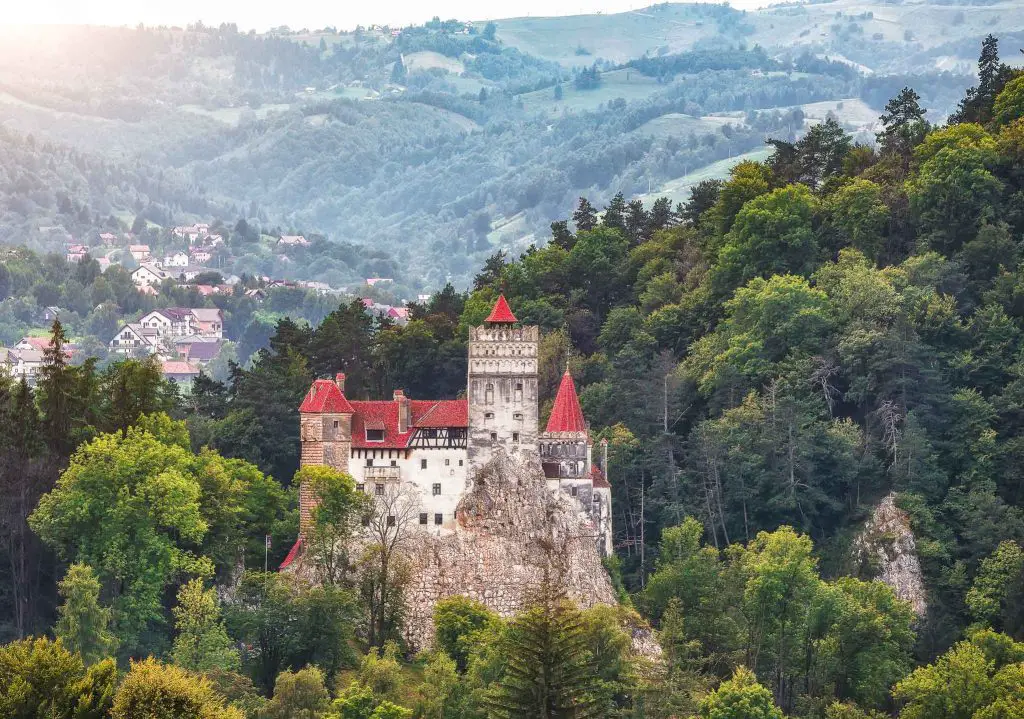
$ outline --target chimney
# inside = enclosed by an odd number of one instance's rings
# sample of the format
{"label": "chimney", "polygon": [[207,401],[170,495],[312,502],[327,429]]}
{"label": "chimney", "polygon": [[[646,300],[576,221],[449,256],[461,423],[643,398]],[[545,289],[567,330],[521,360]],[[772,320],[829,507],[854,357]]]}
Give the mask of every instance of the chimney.
{"label": "chimney", "polygon": [[336,375],[335,381],[341,393],[344,394],[345,392],[345,381],[346,377],[345,373],[339,372]]}
{"label": "chimney", "polygon": [[404,390],[400,389],[395,389],[393,393],[393,401],[398,402],[398,429],[399,433],[405,433],[409,431],[410,419],[410,412],[411,408],[409,399],[404,394]]}

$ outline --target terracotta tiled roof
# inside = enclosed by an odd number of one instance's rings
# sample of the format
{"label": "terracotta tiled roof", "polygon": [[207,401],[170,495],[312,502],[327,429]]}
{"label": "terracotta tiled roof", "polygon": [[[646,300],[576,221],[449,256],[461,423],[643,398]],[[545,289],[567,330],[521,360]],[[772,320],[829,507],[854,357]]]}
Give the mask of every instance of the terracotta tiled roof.
{"label": "terracotta tiled roof", "polygon": [[353,413],[354,409],[334,382],[326,379],[319,379],[314,382],[299,408],[299,413],[316,413],[320,412],[343,413]]}
{"label": "terracotta tiled roof", "polygon": [[592,465],[591,474],[592,484],[594,488],[610,488],[610,484],[605,477],[603,473],[596,465]]}
{"label": "terracotta tiled roof", "polygon": [[198,375],[198,369],[189,363],[182,361],[166,361],[162,363],[162,370],[165,375]]}
{"label": "terracotta tiled roof", "polygon": [[[392,400],[388,401],[355,401],[351,403],[354,409],[352,432],[352,447],[363,449],[400,449],[408,447],[417,428],[468,427],[468,409],[466,400],[409,400],[411,419],[407,432],[399,432],[399,402]],[[367,441],[366,429],[375,430],[383,429],[384,433],[382,441]]]}
{"label": "terracotta tiled roof", "polygon": [[514,323],[518,321],[509,307],[504,295],[500,295],[490,314],[484,321],[488,323]]}
{"label": "terracotta tiled roof", "polygon": [[[414,425],[418,427],[468,427],[468,404],[466,400],[442,400],[435,402],[413,402]],[[430,406],[425,412],[417,417],[416,404],[429,404]]]}
{"label": "terracotta tiled roof", "polygon": [[567,370],[563,376],[555,400],[553,408],[546,427],[546,432],[585,432],[587,428],[571,374]]}

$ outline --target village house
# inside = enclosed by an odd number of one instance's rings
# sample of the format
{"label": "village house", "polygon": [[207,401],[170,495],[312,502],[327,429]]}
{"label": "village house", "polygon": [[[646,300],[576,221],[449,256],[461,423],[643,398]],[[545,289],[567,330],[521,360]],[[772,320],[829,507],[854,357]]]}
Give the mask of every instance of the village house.
{"label": "village house", "polygon": [[103,244],[109,246],[113,246],[117,244],[118,239],[116,235],[112,233],[100,233],[99,238]]}
{"label": "village house", "polygon": [[108,345],[108,349],[111,354],[120,354],[125,356],[136,355],[141,353],[154,354],[159,350],[160,338],[156,329],[143,327],[140,323],[127,323],[120,328]]}
{"label": "village house", "polygon": [[59,318],[59,317],[63,312],[58,306],[48,306],[44,309],[43,316],[43,321],[50,323]]}
{"label": "village house", "polygon": [[374,278],[366,278],[365,281],[368,286],[373,287],[379,284],[386,284],[393,283],[394,280],[391,278],[384,278],[376,277]]}
{"label": "village house", "polygon": [[42,351],[37,349],[20,349],[12,348],[3,350],[3,357],[6,374],[13,379],[19,380],[24,378],[29,386],[35,386],[38,372],[43,365],[44,355]]}
{"label": "village house", "polygon": [[195,365],[202,366],[206,366],[218,356],[223,346],[223,340],[218,339],[213,341],[194,342],[189,345],[187,351],[184,355],[187,361]]}
{"label": "village house", "polygon": [[144,263],[131,273],[132,280],[137,288],[149,287],[153,287],[160,284],[171,275],[154,264],[150,263]]}
{"label": "village house", "polygon": [[199,375],[199,369],[188,362],[176,360],[169,360],[161,363],[161,368],[164,378],[174,383],[186,393],[190,391],[193,380]]}
{"label": "village house", "polygon": [[[49,335],[45,336],[27,336],[22,338],[14,345],[12,349],[21,350],[33,350],[42,352],[51,347],[52,339]],[[70,360],[74,352],[78,350],[78,345],[73,343],[65,343],[63,346],[65,356]]]}
{"label": "village house", "polygon": [[223,314],[221,310],[216,308],[193,308],[191,312],[196,329],[196,333],[206,337],[214,337],[219,339],[223,337]]}
{"label": "village house", "polygon": [[179,337],[188,335],[193,333],[195,326],[195,321],[191,310],[187,308],[164,308],[149,312],[140,318],[139,323],[143,328],[155,330],[160,337]]}
{"label": "village house", "polygon": [[291,247],[296,246],[303,247],[307,247],[311,244],[304,236],[300,235],[292,236],[288,235],[284,235],[279,238],[277,245],[282,246]]}
{"label": "village house", "polygon": [[149,245],[141,244],[134,244],[129,246],[129,252],[136,261],[141,263],[150,259],[151,253]]}
{"label": "village house", "polygon": [[70,245],[67,250],[66,257],[67,262],[72,263],[79,263],[89,252],[89,245],[75,244],[77,245]]}
{"label": "village house", "polygon": [[[203,264],[209,262],[212,258],[212,253],[210,249],[205,247],[197,247],[190,250],[190,256],[191,262],[198,264]],[[187,266],[190,262],[186,262],[183,266]]]}
{"label": "village house", "polygon": [[185,267],[189,265],[189,255],[184,252],[180,251],[166,255],[163,259],[162,265],[164,268]]}

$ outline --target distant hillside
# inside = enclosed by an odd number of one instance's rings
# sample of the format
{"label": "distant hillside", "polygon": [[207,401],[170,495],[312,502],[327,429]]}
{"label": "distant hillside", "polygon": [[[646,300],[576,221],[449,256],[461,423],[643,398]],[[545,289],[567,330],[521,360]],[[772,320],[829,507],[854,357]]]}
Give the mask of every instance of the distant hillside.
{"label": "distant hillside", "polygon": [[[549,223],[581,194],[600,204],[615,194],[665,193],[683,200],[692,177],[719,176],[735,157],[761,150],[767,137],[793,139],[830,112],[860,141],[872,142],[874,120],[887,100],[908,84],[919,92],[932,120],[942,120],[970,84],[981,37],[998,31],[1009,62],[1024,43],[1024,5],[1009,2],[983,5],[859,4],[842,0],[743,13],[720,5],[661,5],[625,14],[500,20],[493,24],[438,21],[396,31],[387,28],[260,35],[240,34],[233,26],[143,29],[46,26],[16,37],[0,34],[0,123],[14,138],[44,140],[58,149],[48,168],[78,154],[105,164],[119,180],[107,186],[77,183],[68,191],[102,215],[127,219],[141,213],[158,224],[219,219],[230,225],[241,218],[363,246],[375,256],[388,255],[410,283],[429,289],[450,280],[465,285],[476,266],[500,248],[516,253],[547,237]],[[57,250],[53,236],[32,228],[65,223],[48,201],[0,214],[8,241]],[[15,180],[21,171],[0,157],[0,168]]]}
{"label": "distant hillside", "polygon": [[661,4],[625,13],[542,18],[538,16],[497,21],[497,39],[523,52],[571,67],[584,65],[602,59],[620,64],[645,55],[655,56],[741,41],[749,46],[757,45],[772,50],[823,53],[877,73],[926,72],[932,70],[972,72],[979,40],[988,33],[1019,35],[1024,28],[1024,5],[1018,2],[995,2],[991,3],[867,2],[860,0],[837,0],[833,2],[783,4],[751,12],[735,10],[723,5]]}

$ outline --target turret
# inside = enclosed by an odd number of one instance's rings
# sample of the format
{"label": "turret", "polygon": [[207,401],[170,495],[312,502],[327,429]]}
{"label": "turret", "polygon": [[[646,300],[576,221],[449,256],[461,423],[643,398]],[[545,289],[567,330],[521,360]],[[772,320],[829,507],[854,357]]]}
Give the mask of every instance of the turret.
{"label": "turret", "polygon": [[[301,443],[300,466],[325,465],[343,472],[348,472],[351,453],[351,441],[353,408],[344,395],[345,374],[338,373],[334,381],[327,379],[315,380],[300,406],[300,439]],[[300,535],[308,528],[311,508],[318,502],[308,487],[299,488],[300,496]]]}

